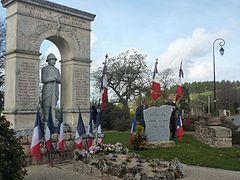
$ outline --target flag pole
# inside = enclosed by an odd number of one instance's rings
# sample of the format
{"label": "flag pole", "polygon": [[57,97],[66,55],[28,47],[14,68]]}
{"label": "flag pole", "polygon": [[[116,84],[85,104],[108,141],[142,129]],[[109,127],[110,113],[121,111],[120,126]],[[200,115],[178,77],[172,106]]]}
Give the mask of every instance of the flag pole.
{"label": "flag pole", "polygon": [[[61,112],[61,116],[63,116],[63,109],[64,103],[62,103]],[[59,150],[60,154],[62,154],[63,157],[65,157],[65,151],[63,151],[63,153],[60,151]],[[64,120],[63,122],[63,127],[64,125]],[[62,117],[60,117],[64,119],[63,120],[65,119]],[[59,133],[58,137],[60,135]],[[63,133],[64,133],[64,132],[63,131]]]}

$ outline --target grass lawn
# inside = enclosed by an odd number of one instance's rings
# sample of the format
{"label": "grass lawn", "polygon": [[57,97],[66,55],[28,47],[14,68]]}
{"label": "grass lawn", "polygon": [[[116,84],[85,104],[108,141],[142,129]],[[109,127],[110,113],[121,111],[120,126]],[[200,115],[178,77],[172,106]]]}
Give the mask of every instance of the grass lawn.
{"label": "grass lawn", "polygon": [[130,146],[129,141],[129,132],[105,132],[105,136],[104,143],[112,143],[121,142],[124,147],[128,147],[131,152],[135,152],[139,154],[145,158],[160,158],[158,159],[169,161],[176,157],[178,158],[180,162],[187,164],[224,169],[235,170],[240,171],[240,148],[232,147],[234,148],[212,148],[207,145],[203,144],[195,139],[193,136],[188,134],[184,136],[182,141],[177,141],[176,146],[169,148],[160,148],[145,150],[134,151],[132,147]]}

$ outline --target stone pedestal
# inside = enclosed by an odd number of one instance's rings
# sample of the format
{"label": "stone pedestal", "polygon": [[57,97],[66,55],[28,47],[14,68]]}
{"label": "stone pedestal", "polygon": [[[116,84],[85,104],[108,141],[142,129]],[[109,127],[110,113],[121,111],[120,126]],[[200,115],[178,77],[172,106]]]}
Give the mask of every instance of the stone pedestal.
{"label": "stone pedestal", "polygon": [[157,148],[162,147],[160,148],[170,147],[174,147],[176,143],[173,141],[159,141],[157,142],[153,142],[147,143],[147,148],[151,149],[152,148]]}

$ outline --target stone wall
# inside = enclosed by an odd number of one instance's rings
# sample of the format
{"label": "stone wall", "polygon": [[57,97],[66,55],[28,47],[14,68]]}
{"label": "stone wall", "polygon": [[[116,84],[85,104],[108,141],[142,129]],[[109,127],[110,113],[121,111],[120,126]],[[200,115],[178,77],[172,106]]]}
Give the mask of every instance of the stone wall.
{"label": "stone wall", "polygon": [[232,133],[231,129],[221,126],[213,126],[205,124],[201,122],[195,122],[195,131],[194,136],[198,139],[204,143],[209,145],[212,147],[224,148],[225,147],[232,147]]}
{"label": "stone wall", "polygon": [[[53,162],[58,162],[66,160],[69,160],[73,158],[73,151],[75,148],[75,144],[74,140],[75,136],[75,133],[69,133],[71,132],[67,133],[64,133],[64,140],[65,152],[63,153],[58,150],[58,142],[57,137],[58,139],[58,134],[53,134],[52,136],[53,146],[55,151],[54,151],[52,155],[53,157]],[[41,145],[41,159],[40,161],[36,161],[30,154],[30,150],[32,137],[32,133],[31,135],[21,135],[19,136],[21,143],[22,147],[24,148],[24,152],[26,157],[27,165],[43,164],[48,163],[49,163],[48,154],[43,142],[42,140]]]}

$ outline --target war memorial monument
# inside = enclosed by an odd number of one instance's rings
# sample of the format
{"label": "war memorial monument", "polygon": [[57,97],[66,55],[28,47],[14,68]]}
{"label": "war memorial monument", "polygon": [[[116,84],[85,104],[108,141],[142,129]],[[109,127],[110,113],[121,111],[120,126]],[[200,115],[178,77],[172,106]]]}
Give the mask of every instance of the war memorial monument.
{"label": "war memorial monument", "polygon": [[48,40],[54,43],[59,49],[61,56],[61,95],[59,96],[63,105],[65,121],[71,126],[75,126],[78,118],[78,108],[80,108],[82,113],[83,119],[87,120],[89,116],[90,98],[90,45],[91,23],[94,19],[95,15],[90,13],[68,7],[47,1],[37,0],[2,0],[1,3],[7,9],[6,20],[7,27],[6,36],[6,66],[5,71],[6,75],[5,84],[5,96],[4,113],[8,121],[12,123],[14,130],[20,130],[32,128],[34,125],[35,114],[41,100],[39,93],[39,82],[40,46],[44,40]]}

